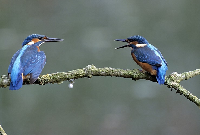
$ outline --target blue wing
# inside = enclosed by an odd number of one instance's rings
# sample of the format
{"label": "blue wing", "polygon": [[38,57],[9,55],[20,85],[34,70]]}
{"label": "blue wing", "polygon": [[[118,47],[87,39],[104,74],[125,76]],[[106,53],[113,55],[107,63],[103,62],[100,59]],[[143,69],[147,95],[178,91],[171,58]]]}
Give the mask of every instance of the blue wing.
{"label": "blue wing", "polygon": [[30,83],[34,83],[37,79],[41,73],[43,68],[44,68],[44,66],[46,63],[46,56],[44,52],[42,50],[40,53],[39,51],[36,60],[37,58],[37,60],[34,67],[31,71],[30,74],[31,74],[30,79]]}
{"label": "blue wing", "polygon": [[10,90],[17,90],[21,88],[23,83],[22,74],[22,70],[23,70],[21,66],[20,59],[21,56],[26,49],[26,47],[24,47],[22,48],[15,53],[12,58],[10,64],[8,68],[8,74],[10,74],[11,79],[10,86]]}
{"label": "blue wing", "polygon": [[[165,80],[166,71],[168,70],[167,63],[166,61],[159,50],[155,47],[153,45],[149,44],[149,47],[155,51],[156,55],[157,55],[161,58],[162,62],[160,67],[157,67],[156,71],[157,69],[157,76],[156,77],[159,84],[164,84]],[[155,66],[154,68],[156,68]]]}
{"label": "blue wing", "polygon": [[156,51],[156,53],[160,54],[159,55],[166,65],[167,65],[167,62],[166,61],[159,50],[155,47],[153,45],[149,44],[149,45],[152,49]]}
{"label": "blue wing", "polygon": [[157,74],[156,77],[159,84],[164,84],[165,80],[165,76],[166,72],[168,69],[166,60],[164,58],[161,53],[157,48],[150,44],[146,45],[148,46],[136,48],[133,50],[132,50],[136,57],[138,61],[152,65],[152,68],[156,70],[157,70]]}
{"label": "blue wing", "polygon": [[11,60],[10,64],[8,68],[8,73],[10,74],[12,70],[13,66],[14,63],[19,54],[21,49],[17,51],[13,56]]}
{"label": "blue wing", "polygon": [[23,71],[24,69],[23,74],[26,75],[30,74],[30,82],[31,84],[35,82],[41,73],[43,68],[44,68],[44,66],[46,63],[46,57],[44,52],[42,51],[38,52],[36,51],[33,53],[32,51],[30,56],[30,54],[27,56],[26,54],[23,58],[22,64],[24,68],[23,67]]}
{"label": "blue wing", "polygon": [[162,56],[160,52],[159,53],[158,49],[153,46],[154,45],[148,44],[147,46],[143,47],[139,47],[132,50],[132,51],[135,55],[138,61],[145,63],[147,63],[153,66],[158,66],[158,67],[162,65]]}

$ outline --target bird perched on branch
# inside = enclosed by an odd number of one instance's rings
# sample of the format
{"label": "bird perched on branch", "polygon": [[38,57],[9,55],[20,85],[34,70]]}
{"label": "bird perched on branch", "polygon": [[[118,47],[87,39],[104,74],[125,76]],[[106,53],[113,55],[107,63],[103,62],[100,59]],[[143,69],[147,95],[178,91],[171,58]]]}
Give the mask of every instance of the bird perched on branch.
{"label": "bird perched on branch", "polygon": [[118,41],[127,42],[128,44],[122,46],[114,49],[118,49],[126,47],[130,47],[131,49],[131,54],[134,61],[144,70],[148,72],[152,75],[156,76],[157,82],[160,84],[164,84],[165,80],[165,76],[166,72],[168,69],[166,60],[164,58],[159,50],[148,42],[144,37],[137,35],[133,36],[132,36],[126,39],[117,39],[114,41]]}
{"label": "bird perched on branch", "polygon": [[15,53],[12,58],[10,64],[8,68],[8,73],[11,80],[10,83],[10,90],[17,90],[21,88],[23,83],[23,80],[27,78],[28,77],[30,78],[30,82],[31,84],[35,82],[39,76],[46,63],[46,56],[44,52],[42,51],[40,51],[40,45],[46,42],[56,42],[63,41],[63,39],[54,38],[50,38],[44,35],[35,34],[31,34],[33,35],[30,35],[24,40],[22,44],[22,48]]}

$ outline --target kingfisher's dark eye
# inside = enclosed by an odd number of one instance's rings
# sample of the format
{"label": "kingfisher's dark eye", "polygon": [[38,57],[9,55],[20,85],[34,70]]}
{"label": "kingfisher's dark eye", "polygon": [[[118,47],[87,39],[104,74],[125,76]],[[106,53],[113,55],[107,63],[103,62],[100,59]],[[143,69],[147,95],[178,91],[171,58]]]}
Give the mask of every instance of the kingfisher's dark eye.
{"label": "kingfisher's dark eye", "polygon": [[38,39],[41,40],[43,38],[39,36]]}
{"label": "kingfisher's dark eye", "polygon": [[133,40],[132,39],[128,39],[129,42],[133,42]]}

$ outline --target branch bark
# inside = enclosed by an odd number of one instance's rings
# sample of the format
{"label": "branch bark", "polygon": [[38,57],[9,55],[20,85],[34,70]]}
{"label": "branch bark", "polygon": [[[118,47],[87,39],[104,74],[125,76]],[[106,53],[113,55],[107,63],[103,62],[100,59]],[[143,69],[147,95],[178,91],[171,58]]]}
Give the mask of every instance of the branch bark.
{"label": "branch bark", "polygon": [[7,135],[1,125],[0,126],[0,131],[1,135]]}
{"label": "branch bark", "polygon": [[[157,82],[155,76],[151,76],[149,73],[141,71],[142,70],[137,69],[129,70],[131,69],[122,70],[124,69],[119,69],[108,67],[101,68],[97,68],[93,65],[89,65],[82,69],[78,69],[66,72],[60,72],[44,75],[40,75],[40,76],[34,84],[44,85],[50,83],[56,83],[60,84],[64,81],[69,81],[72,79],[77,79],[86,77],[90,78],[93,76],[113,76],[117,77],[130,78],[133,80],[145,79],[153,82]],[[176,93],[180,93],[179,94],[184,96],[188,99],[194,103],[199,107],[200,107],[200,99],[198,98],[187,90],[182,86],[180,84],[181,81],[186,80],[200,74],[200,69],[197,69],[193,71],[186,72],[179,74],[176,72],[174,72],[168,76],[165,77],[165,85],[169,88],[176,90]],[[7,75],[2,75],[0,81],[0,86],[1,88],[5,88],[9,86],[10,80]],[[24,80],[24,85],[29,84],[30,84],[29,78],[28,80]]]}

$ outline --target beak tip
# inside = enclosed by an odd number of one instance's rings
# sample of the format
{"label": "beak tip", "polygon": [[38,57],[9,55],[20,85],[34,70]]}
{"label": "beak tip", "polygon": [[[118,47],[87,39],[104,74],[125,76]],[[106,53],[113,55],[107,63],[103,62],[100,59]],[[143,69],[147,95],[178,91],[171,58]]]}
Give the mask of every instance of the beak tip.
{"label": "beak tip", "polygon": [[53,38],[48,38],[43,41],[48,42],[60,42],[64,40],[65,39]]}
{"label": "beak tip", "polygon": [[126,39],[117,39],[113,40],[116,41],[127,42]]}

